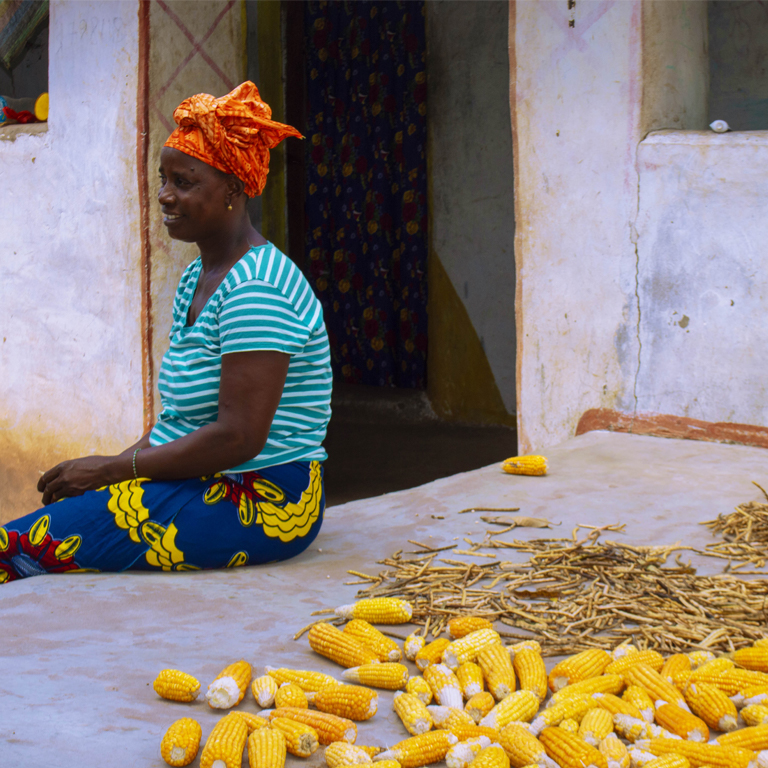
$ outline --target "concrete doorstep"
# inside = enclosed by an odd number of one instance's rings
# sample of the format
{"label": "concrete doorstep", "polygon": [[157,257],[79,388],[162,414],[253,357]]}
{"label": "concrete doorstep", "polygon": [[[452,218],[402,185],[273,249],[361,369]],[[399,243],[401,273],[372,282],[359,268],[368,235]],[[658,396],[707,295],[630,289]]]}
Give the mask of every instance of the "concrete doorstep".
{"label": "concrete doorstep", "polygon": [[[359,586],[350,585],[349,569],[375,574],[383,569],[376,562],[398,550],[418,550],[408,539],[437,547],[448,546],[468,535],[479,541],[487,527],[477,512],[457,516],[459,510],[479,506],[520,508],[520,514],[546,518],[561,525],[552,531],[517,528],[508,540],[570,535],[575,524],[603,525],[626,523],[626,533],[610,536],[635,545],[659,545],[680,542],[701,548],[712,541],[709,531],[698,523],[731,511],[739,503],[761,497],[751,480],[768,486],[768,452],[759,448],[592,432],[546,451],[551,471],[545,478],[505,475],[496,464],[412,489],[327,509],[323,530],[308,552],[286,563],[222,571],[178,574],[92,574],[38,577],[0,586],[0,765],[21,768],[44,765],[114,768],[164,766],[158,750],[162,736],[171,722],[186,715],[200,720],[205,738],[221,714],[200,701],[185,705],[159,699],[151,684],[161,668],[179,668],[199,678],[204,688],[228,663],[245,657],[261,675],[265,665],[315,669],[340,677],[340,668],[309,650],[306,636],[295,642],[292,635],[311,622],[315,611],[353,602]],[[390,745],[408,736],[392,710],[392,692],[379,691],[379,714],[359,726],[358,743]],[[722,564],[712,558],[690,558],[701,574],[720,572]],[[306,761],[289,756],[288,765],[318,766],[324,764],[322,748]],[[259,711],[250,693],[239,708]],[[507,549],[504,558],[519,561],[525,558]],[[391,628],[404,637],[412,630],[410,626]]]}

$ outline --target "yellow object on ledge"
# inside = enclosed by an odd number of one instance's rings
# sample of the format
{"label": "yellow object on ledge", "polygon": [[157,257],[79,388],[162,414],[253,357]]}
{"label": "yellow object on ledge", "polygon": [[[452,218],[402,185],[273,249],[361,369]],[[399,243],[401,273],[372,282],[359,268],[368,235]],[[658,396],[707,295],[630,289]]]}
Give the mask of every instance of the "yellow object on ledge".
{"label": "yellow object on ledge", "polygon": [[547,459],[543,456],[534,455],[532,456],[522,456],[509,458],[502,463],[502,468],[506,473],[521,475],[539,476],[547,474],[548,466]]}
{"label": "yellow object on ledge", "polygon": [[46,91],[38,97],[35,102],[33,111],[35,116],[39,121],[43,122],[48,120],[49,108],[49,95]]}

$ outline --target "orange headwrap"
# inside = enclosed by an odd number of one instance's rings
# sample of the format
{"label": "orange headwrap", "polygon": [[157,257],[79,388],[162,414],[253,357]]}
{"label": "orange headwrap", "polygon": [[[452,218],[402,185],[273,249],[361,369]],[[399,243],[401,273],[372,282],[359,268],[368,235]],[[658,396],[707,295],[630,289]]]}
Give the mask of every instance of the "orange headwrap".
{"label": "orange headwrap", "polygon": [[226,173],[236,175],[245,184],[245,193],[250,197],[261,194],[266,182],[269,162],[269,150],[288,136],[303,138],[302,134],[292,127],[271,120],[271,108],[261,100],[257,87],[250,80],[240,85],[230,93],[218,99],[208,94],[198,94],[183,101],[176,109],[173,116],[178,125],[164,145],[173,148],[198,159]]}

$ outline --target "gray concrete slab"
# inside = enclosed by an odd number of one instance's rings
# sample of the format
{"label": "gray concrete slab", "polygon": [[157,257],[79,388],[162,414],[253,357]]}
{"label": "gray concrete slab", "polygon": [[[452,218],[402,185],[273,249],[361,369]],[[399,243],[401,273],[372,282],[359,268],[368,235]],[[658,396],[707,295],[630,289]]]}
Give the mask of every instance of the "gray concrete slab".
{"label": "gray concrete slab", "polygon": [[[561,522],[564,537],[575,524],[627,523],[625,542],[639,544],[685,543],[701,547],[711,541],[708,530],[697,524],[745,501],[761,497],[751,480],[768,487],[768,453],[764,449],[594,432],[548,450],[551,474],[540,478],[509,476],[496,465],[447,478],[418,488],[330,508],[322,531],[308,553],[283,564],[209,573],[44,576],[0,586],[0,765],[21,768],[42,765],[114,768],[163,765],[158,747],[164,729],[179,716],[197,717],[206,736],[218,716],[201,702],[183,706],[156,697],[150,685],[159,670],[169,666],[189,671],[206,684],[229,662],[246,657],[261,673],[265,664],[317,669],[338,674],[339,668],[312,653],[305,638],[294,643],[292,634],[311,621],[312,611],[353,601],[357,587],[345,585],[347,569],[378,572],[376,561],[400,549],[413,550],[408,538],[443,546],[469,533],[481,537],[485,527],[477,514],[456,515],[459,510],[473,506],[520,507],[522,513]],[[391,694],[381,691],[379,714],[359,727],[359,743],[391,744],[405,736],[391,708]],[[291,757],[289,765],[323,765],[322,750],[306,762]],[[718,561],[702,559],[696,563],[703,573],[720,570]],[[543,532],[517,528],[514,538],[538,538]],[[258,711],[250,695],[241,707]]]}

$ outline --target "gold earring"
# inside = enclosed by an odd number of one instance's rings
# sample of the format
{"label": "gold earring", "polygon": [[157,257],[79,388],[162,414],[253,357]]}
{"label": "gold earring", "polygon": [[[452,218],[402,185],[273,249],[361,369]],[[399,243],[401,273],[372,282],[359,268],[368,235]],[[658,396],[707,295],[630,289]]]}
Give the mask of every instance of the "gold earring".
{"label": "gold earring", "polygon": [[230,203],[227,208],[227,210],[231,211],[232,209],[231,203]]}

